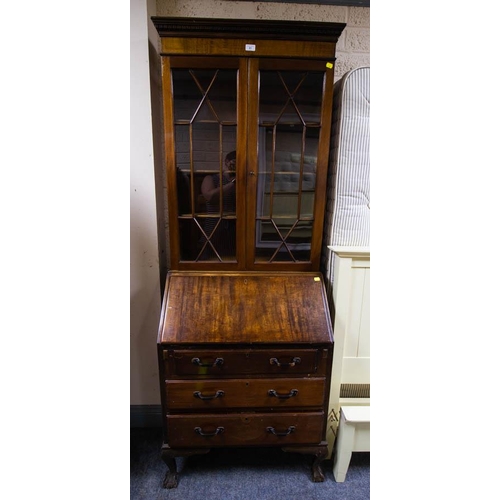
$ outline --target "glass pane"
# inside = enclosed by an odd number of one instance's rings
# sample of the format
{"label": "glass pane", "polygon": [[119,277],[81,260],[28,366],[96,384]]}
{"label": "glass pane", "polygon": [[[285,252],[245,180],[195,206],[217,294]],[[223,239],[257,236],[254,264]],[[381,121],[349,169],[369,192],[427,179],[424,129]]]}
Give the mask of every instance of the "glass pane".
{"label": "glass pane", "polygon": [[225,122],[235,124],[236,120],[236,82],[237,74],[236,70],[199,70],[173,69],[172,78],[174,90],[174,118],[176,122],[185,121],[204,121]]}
{"label": "glass pane", "polygon": [[322,94],[324,73],[308,73],[306,77],[298,89],[294,96],[294,101],[300,111],[300,113],[306,123],[307,124],[314,124],[319,125],[321,120]]}
{"label": "glass pane", "polygon": [[203,221],[203,226],[204,234],[201,240],[202,247],[199,260],[222,261],[233,261],[236,257],[236,218],[231,218],[206,217]]}
{"label": "glass pane", "polygon": [[172,70],[172,80],[174,92],[174,120],[177,122],[182,121],[186,121],[190,122],[195,113],[196,110],[200,103],[200,93],[193,79],[188,70]]}
{"label": "glass pane", "polygon": [[321,123],[321,107],[323,87],[323,73],[262,71],[260,75],[259,118],[259,164],[257,184],[256,259],[260,261],[308,261],[310,257],[316,183],[316,172],[317,156]]}
{"label": "glass pane", "polygon": [[174,69],[172,73],[174,104],[175,137],[181,261],[236,261],[236,200],[235,179],[236,119],[237,105],[236,101],[237,81],[237,70],[200,70]]}

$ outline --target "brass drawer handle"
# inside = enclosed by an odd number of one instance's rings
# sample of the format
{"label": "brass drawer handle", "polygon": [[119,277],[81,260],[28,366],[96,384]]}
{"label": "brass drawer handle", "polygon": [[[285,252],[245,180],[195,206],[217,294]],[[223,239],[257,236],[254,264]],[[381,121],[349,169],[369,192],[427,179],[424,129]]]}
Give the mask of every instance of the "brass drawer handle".
{"label": "brass drawer handle", "polygon": [[191,363],[201,367],[213,367],[222,365],[224,363],[224,359],[222,358],[216,358],[214,362],[212,364],[208,363],[209,364],[203,364],[200,359],[201,358],[192,358]]}
{"label": "brass drawer handle", "polygon": [[201,428],[202,427],[195,427],[194,430],[196,433],[202,436],[214,436],[224,432],[224,427],[217,427],[217,429],[212,433],[204,433]]}
{"label": "brass drawer handle", "polygon": [[301,358],[299,357],[294,357],[291,363],[280,363],[277,358],[270,358],[270,363],[271,365],[275,364],[280,367],[293,367],[297,364],[300,364],[301,360]]}
{"label": "brass drawer handle", "polygon": [[202,400],[211,400],[215,399],[219,397],[223,397],[225,394],[223,390],[219,390],[212,396],[203,396],[201,392],[199,391],[195,391],[193,394],[193,396],[198,398]]}
{"label": "brass drawer handle", "polygon": [[275,432],[277,431],[273,428],[275,427],[267,427],[267,431],[277,436],[286,436],[295,431],[295,426],[291,426],[286,430],[288,431],[280,432]]}
{"label": "brass drawer handle", "polygon": [[280,399],[287,399],[297,395],[299,391],[296,389],[292,389],[289,394],[280,395],[274,390],[272,389],[268,391],[268,395],[271,396],[273,396]]}

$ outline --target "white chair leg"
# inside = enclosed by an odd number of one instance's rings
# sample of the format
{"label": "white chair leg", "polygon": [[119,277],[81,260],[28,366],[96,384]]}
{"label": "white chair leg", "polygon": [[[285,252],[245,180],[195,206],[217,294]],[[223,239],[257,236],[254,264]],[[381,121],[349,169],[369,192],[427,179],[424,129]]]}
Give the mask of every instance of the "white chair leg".
{"label": "white chair leg", "polygon": [[355,428],[347,423],[342,413],[341,415],[341,420],[338,427],[337,436],[335,443],[334,457],[333,474],[336,482],[344,482],[351,458],[353,449]]}

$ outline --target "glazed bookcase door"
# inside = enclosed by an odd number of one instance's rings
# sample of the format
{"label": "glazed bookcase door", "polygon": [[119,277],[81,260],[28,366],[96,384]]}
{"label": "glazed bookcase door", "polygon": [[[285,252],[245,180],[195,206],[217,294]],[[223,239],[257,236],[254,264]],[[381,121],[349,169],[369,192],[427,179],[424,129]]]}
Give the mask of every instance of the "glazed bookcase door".
{"label": "glazed bookcase door", "polygon": [[[165,133],[166,150],[174,153],[166,155],[172,266],[176,269],[267,270],[313,271],[319,269],[326,188],[333,86],[333,71],[325,66],[324,61],[285,59],[233,57],[164,57],[163,64]],[[235,151],[235,172],[227,170],[226,156]],[[217,191],[215,197],[209,198],[206,185]]]}
{"label": "glazed bookcase door", "polygon": [[[197,57],[163,58],[163,77],[164,95],[172,97],[164,100],[165,132],[166,149],[175,153],[166,155],[172,265],[178,269],[202,268],[241,269],[244,265],[244,206],[242,194],[238,192],[238,179],[245,176],[234,165],[245,165],[246,92],[247,80],[246,63],[237,58]],[[228,168],[226,160],[227,154],[236,155]]]}
{"label": "glazed bookcase door", "polygon": [[317,270],[319,266],[323,225],[333,86],[333,72],[326,67],[324,62],[291,60],[251,59],[249,63],[249,98],[247,214],[247,268],[258,270],[270,269],[293,270]]}

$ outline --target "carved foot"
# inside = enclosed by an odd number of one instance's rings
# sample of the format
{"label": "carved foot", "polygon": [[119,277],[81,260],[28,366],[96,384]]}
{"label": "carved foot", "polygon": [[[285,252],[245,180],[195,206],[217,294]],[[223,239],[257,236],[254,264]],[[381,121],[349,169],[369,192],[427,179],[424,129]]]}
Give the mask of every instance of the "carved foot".
{"label": "carved foot", "polygon": [[319,463],[318,465],[315,460],[315,464],[314,462],[312,468],[313,478],[313,482],[324,482],[325,478],[321,467]]}
{"label": "carved foot", "polygon": [[328,453],[328,449],[326,444],[327,443],[315,446],[289,447],[281,448],[286,452],[294,452],[314,455],[315,457],[314,461],[312,465],[312,476],[313,482],[324,482],[325,478],[321,466],[321,464],[326,457]]}
{"label": "carved foot", "polygon": [[313,480],[315,482],[323,482],[325,479],[321,466],[321,464],[326,457],[328,452],[326,447],[320,447],[315,454],[316,457],[314,461],[312,466]]}
{"label": "carved foot", "polygon": [[178,484],[178,476],[176,464],[175,459],[174,452],[166,446],[163,446],[161,454],[161,458],[166,464],[168,468],[163,483],[163,487],[169,489],[176,488]]}
{"label": "carved foot", "polygon": [[167,444],[163,444],[161,452],[161,457],[167,466],[168,468],[163,483],[163,487],[168,489],[177,488],[179,479],[175,457],[187,457],[193,455],[205,454],[209,452],[211,448],[203,449],[171,449]]}
{"label": "carved foot", "polygon": [[178,485],[178,473],[174,472],[167,471],[163,483],[163,487],[169,489],[176,488]]}

